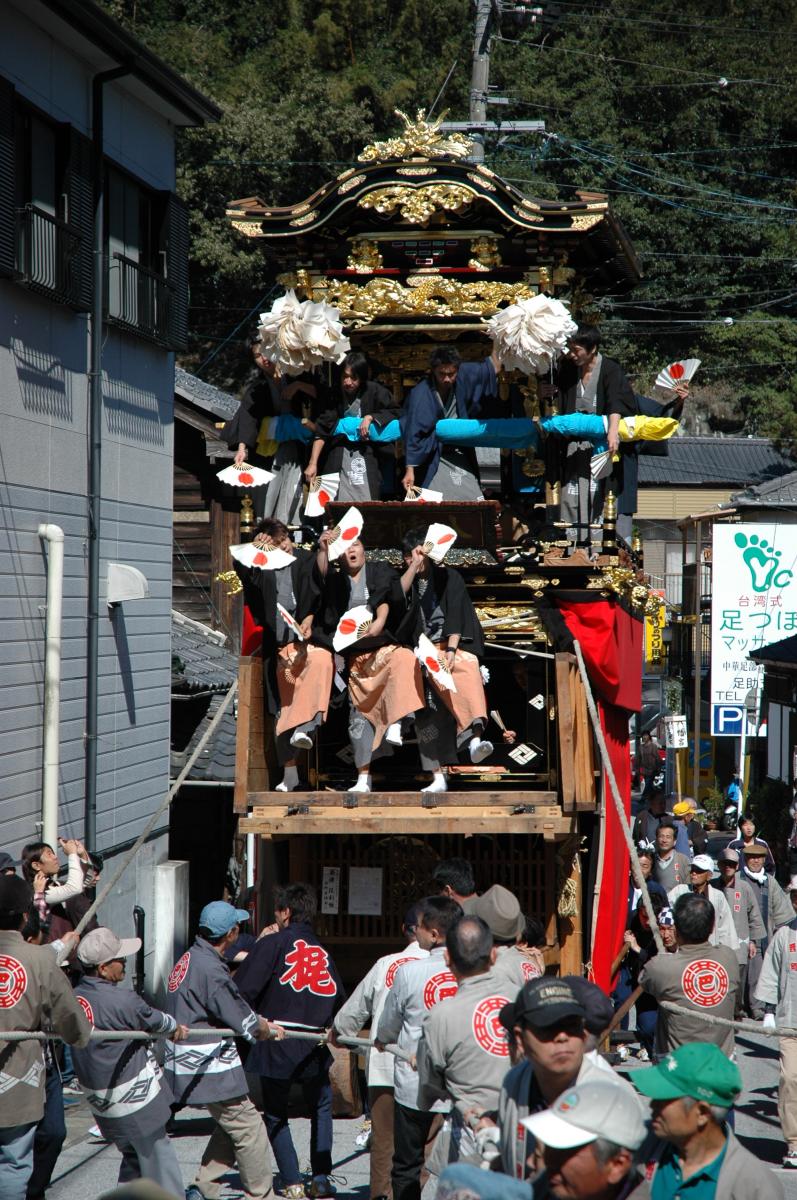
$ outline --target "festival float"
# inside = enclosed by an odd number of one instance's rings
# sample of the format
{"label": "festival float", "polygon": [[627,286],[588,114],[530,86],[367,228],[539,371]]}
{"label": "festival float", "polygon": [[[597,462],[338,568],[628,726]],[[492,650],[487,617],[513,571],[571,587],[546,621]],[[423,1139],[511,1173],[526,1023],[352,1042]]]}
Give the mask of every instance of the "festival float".
{"label": "festival float", "polygon": [[[397,137],[365,147],[356,164],[295,205],[277,208],[257,196],[230,201],[227,215],[240,236],[256,241],[286,292],[263,323],[285,371],[305,365],[302,344],[327,362],[338,356],[343,341],[367,354],[377,378],[400,399],[425,374],[433,346],[452,343],[465,361],[479,361],[500,343],[504,362],[496,405],[482,422],[452,422],[477,450],[486,500],[426,506],[397,501],[359,503],[368,555],[399,565],[401,536],[423,516],[456,530],[456,544],[446,561],[463,573],[484,632],[494,752],[487,762],[450,767],[447,793],[421,794],[416,747],[407,744],[375,769],[372,794],[349,795],[352,771],[344,705],[334,705],[304,768],[312,790],[287,794],[274,791],[273,727],[264,707],[262,665],[251,620],[246,625],[241,661],[235,799],[240,831],[259,838],[259,882],[309,880],[320,894],[319,935],[333,949],[344,945],[353,980],[380,954],[394,948],[406,906],[427,891],[436,861],[458,855],[471,861],[480,888],[499,881],[517,894],[523,909],[546,923],[546,963],[564,973],[581,973],[584,963],[605,987],[624,928],[629,858],[602,766],[573,642],[581,648],[603,735],[626,811],[630,802],[629,717],[640,708],[643,619],[653,601],[641,581],[640,550],[617,549],[614,496],[606,496],[599,553],[590,555],[569,545],[559,511],[562,420],[554,394],[541,401],[538,383],[549,376],[560,326],[536,348],[524,339],[527,317],[586,316],[602,293],[630,290],[640,276],[632,244],[604,194],[580,191],[567,202],[531,198],[470,157],[470,142],[417,115]],[[280,417],[268,436],[312,437]],[[326,497],[326,523],[334,526],[348,506]],[[601,428],[591,433],[596,456],[606,452]],[[514,744],[502,742],[503,728],[517,732]],[[340,328],[324,323],[333,310]]]}

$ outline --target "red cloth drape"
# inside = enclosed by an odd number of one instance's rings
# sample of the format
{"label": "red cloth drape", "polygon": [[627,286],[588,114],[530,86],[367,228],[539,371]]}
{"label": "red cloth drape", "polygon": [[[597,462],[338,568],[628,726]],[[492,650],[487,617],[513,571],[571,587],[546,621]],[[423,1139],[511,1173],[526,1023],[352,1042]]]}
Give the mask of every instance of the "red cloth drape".
{"label": "red cloth drape", "polygon": [[[631,778],[629,736],[629,715],[641,708],[643,622],[612,600],[582,602],[559,599],[557,603],[570,632],[579,642],[595,697],[610,759],[626,813],[629,820]],[[629,868],[629,853],[605,775],[602,786],[606,797],[606,817],[604,821],[600,886],[595,901],[597,912],[593,914],[594,939],[591,954],[594,981],[607,993],[611,990],[611,965],[621,946],[625,927]]]}
{"label": "red cloth drape", "polygon": [[262,626],[256,623],[248,606],[244,604],[243,614],[241,656],[250,656],[258,652],[262,642]]}

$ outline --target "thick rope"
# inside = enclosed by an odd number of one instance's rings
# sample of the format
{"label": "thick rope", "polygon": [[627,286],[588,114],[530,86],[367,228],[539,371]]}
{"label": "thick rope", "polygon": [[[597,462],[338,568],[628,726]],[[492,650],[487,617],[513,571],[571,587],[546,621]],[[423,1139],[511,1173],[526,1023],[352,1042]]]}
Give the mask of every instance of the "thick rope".
{"label": "thick rope", "polygon": [[641,891],[643,903],[650,923],[650,929],[659,953],[664,953],[665,950],[645,879],[641,867],[622,799],[619,790],[595,703],[579,641],[574,640],[574,650],[585,691],[588,709],[601,756],[605,774],[607,778],[619,821],[629,852],[632,872],[636,885]]}
{"label": "thick rope", "polygon": [[[115,1041],[139,1041],[170,1040],[172,1035],[167,1033],[152,1033],[137,1031],[91,1029],[90,1040]],[[39,1031],[13,1031],[1,1033],[0,1044],[28,1041],[65,1041],[60,1035]],[[189,1029],[186,1041],[206,1040],[210,1033],[220,1039],[239,1038],[243,1035],[230,1028],[205,1027]],[[310,1041],[320,1045],[327,1044],[327,1030],[310,1031],[286,1029],[284,1040],[299,1040]],[[348,1048],[367,1051],[374,1048],[374,1043],[367,1038],[347,1037],[339,1034],[335,1040]],[[411,1061],[411,1055],[393,1043],[385,1045],[385,1051],[404,1061]]]}

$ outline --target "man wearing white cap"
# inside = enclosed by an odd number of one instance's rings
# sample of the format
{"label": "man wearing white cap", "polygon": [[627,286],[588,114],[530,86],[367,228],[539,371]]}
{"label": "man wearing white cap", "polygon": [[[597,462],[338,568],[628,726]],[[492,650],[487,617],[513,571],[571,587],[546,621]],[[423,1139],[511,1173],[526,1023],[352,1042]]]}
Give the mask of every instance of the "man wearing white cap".
{"label": "man wearing white cap", "polygon": [[[575,1083],[558,1097],[549,1108],[523,1118],[521,1123],[543,1149],[544,1168],[526,1194],[537,1200],[628,1200],[648,1200],[650,1192],[642,1173],[634,1166],[635,1155],[647,1135],[645,1110],[635,1093],[615,1076],[602,1075]],[[493,1186],[494,1174],[484,1189],[480,1178],[491,1175],[476,1168],[457,1165],[446,1168],[441,1177],[436,1200],[452,1200],[459,1196],[499,1196],[504,1200],[514,1197],[519,1184],[508,1178],[499,1176],[501,1183],[497,1189]]]}
{"label": "man wearing white cap", "polygon": [[[182,1199],[184,1192],[181,1170],[165,1129],[171,1114],[172,1093],[164,1081],[149,1042],[94,1039],[83,1049],[73,1048],[75,1070],[103,1136],[122,1152],[119,1183],[141,1178],[152,1179],[172,1195]],[[127,958],[137,953],[142,944],[139,938],[120,939],[110,928],[99,927],[84,936],[77,953],[85,973],[74,993],[92,1027],[104,1030],[137,1030],[169,1036],[175,1041],[183,1040],[189,1031],[167,1014],[152,1007],[134,991],[116,986],[124,979]]]}
{"label": "man wearing white cap", "polygon": [[750,884],[739,874],[739,853],[735,850],[727,848],[716,857],[720,878],[711,882],[711,888],[722,891],[730,909],[739,940],[738,958],[740,966],[739,989],[737,994],[735,1018],[739,1019],[743,1016],[748,974],[748,962],[757,956],[759,949],[759,942],[767,936],[756,896]]}
{"label": "man wearing white cap", "polygon": [[709,939],[710,944],[714,946],[724,945],[738,953],[739,939],[728,903],[722,891],[708,885],[714,873],[714,863],[710,856],[703,854],[695,855],[690,865],[690,883],[677,885],[667,893],[672,907],[680,896],[689,892],[705,896],[711,903],[715,911],[714,927]]}
{"label": "man wearing white cap", "polygon": [[534,1187],[534,1197],[554,1196],[588,1197],[592,1200],[647,1195],[647,1184],[634,1166],[634,1156],[646,1137],[646,1114],[640,1100],[617,1079],[607,1077],[584,1081],[565,1091],[548,1110],[525,1117],[523,1123],[544,1148],[545,1171]]}

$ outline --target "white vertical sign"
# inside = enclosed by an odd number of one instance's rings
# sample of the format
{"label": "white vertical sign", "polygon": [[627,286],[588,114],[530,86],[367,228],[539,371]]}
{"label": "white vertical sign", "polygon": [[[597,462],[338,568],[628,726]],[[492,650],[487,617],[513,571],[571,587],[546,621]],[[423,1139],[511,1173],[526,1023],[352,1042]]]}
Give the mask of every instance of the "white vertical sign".
{"label": "white vertical sign", "polygon": [[[731,525],[715,523],[713,527],[712,554],[711,688],[712,736],[741,736],[744,729],[746,701],[749,712],[755,705],[755,690],[763,685],[763,668],[749,658],[751,652],[797,633],[797,524],[750,523]],[[745,733],[754,735],[756,731],[749,723]]]}

